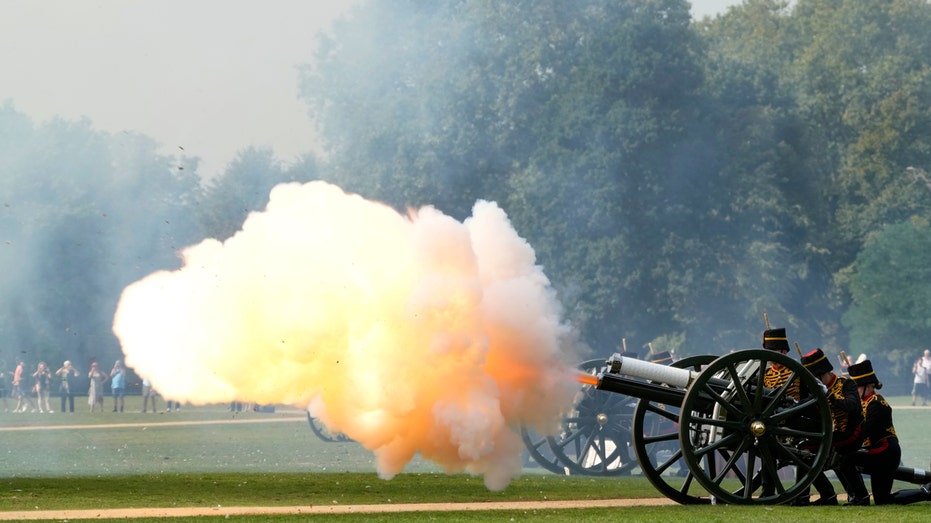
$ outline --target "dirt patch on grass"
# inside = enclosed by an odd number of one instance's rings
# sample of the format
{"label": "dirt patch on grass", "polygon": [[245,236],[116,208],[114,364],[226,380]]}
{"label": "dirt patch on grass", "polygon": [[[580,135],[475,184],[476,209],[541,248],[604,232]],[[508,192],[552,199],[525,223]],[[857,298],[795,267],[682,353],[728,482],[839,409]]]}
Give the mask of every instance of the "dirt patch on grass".
{"label": "dirt patch on grass", "polygon": [[576,500],[521,502],[443,503],[358,505],[318,505],[275,507],[221,507],[137,508],[89,510],[44,510],[0,512],[0,520],[38,520],[42,519],[67,520],[121,518],[160,518],[210,516],[265,515],[313,515],[320,514],[430,512],[459,511],[518,510],[535,510],[602,507],[659,506],[676,504],[671,500],[659,498],[639,499],[589,500]]}

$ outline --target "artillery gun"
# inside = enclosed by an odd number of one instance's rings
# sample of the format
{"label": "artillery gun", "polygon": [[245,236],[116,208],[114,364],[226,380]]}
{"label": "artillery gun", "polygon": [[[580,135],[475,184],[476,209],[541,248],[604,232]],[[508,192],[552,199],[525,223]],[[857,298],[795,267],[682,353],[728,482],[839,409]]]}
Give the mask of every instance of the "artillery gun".
{"label": "artillery gun", "polygon": [[[818,382],[800,363],[775,351],[744,349],[721,357],[701,356],[680,361],[673,366],[663,366],[617,356],[607,360],[608,370],[587,382],[598,389],[640,398],[635,410],[632,436],[641,469],[658,490],[679,503],[778,504],[788,502],[806,491],[830,458],[832,426],[829,406]],[[764,387],[764,372],[770,365],[783,365],[791,371],[789,380],[776,390]],[[677,442],[679,448],[663,454],[653,449]],[[798,401],[789,393],[795,380],[803,393]],[[674,465],[686,471],[673,479],[665,472]],[[763,476],[771,479],[772,491],[763,493]]]}
{"label": "artillery gun", "polygon": [[[667,366],[614,355],[606,361],[602,372],[578,376],[583,386],[639,399],[633,411],[631,437],[640,469],[656,488],[672,500],[684,504],[718,503],[741,504],[784,504],[807,492],[818,474],[832,465],[832,420],[826,396],[819,381],[798,362],[776,351],[748,349],[721,356],[698,356],[684,359]],[[770,365],[782,365],[790,370],[790,377],[780,388],[764,387],[764,372]],[[931,480],[930,472],[900,466],[895,479],[920,484]],[[771,491],[763,492],[763,476],[770,478]],[[798,400],[790,393],[796,381],[801,393]]]}

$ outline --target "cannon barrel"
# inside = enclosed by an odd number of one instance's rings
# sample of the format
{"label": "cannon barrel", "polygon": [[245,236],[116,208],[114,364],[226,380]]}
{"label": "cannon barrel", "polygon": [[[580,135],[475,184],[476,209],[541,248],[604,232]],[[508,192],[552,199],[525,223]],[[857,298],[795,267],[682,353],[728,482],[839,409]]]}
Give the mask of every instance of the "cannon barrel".
{"label": "cannon barrel", "polygon": [[654,382],[682,388],[688,387],[698,374],[687,369],[671,367],[666,365],[642,361],[634,358],[625,357],[615,353],[606,362],[610,374],[621,374],[631,377],[644,379]]}
{"label": "cannon barrel", "polygon": [[906,467],[899,467],[893,477],[897,480],[917,484],[925,484],[931,481],[931,472],[922,469]]}
{"label": "cannon barrel", "polygon": [[[615,353],[606,362],[607,370],[598,376],[587,376],[579,380],[594,385],[597,389],[622,394],[641,399],[673,405],[680,404],[685,395],[687,389],[694,381],[699,373],[693,370],[643,361],[633,358],[625,357]],[[719,392],[723,391],[734,383],[725,379],[712,378],[709,382],[709,386]]]}
{"label": "cannon barrel", "polygon": [[666,386],[613,374],[602,374],[596,384],[596,389],[625,395],[635,398],[658,402],[669,405],[680,405],[686,392],[682,389]]}

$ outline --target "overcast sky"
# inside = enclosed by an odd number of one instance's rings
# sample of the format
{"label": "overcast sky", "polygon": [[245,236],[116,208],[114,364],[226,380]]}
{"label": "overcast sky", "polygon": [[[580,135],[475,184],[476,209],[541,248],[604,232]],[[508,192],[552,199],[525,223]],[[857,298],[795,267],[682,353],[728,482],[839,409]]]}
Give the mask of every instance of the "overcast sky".
{"label": "overcast sky", "polygon": [[[69,119],[88,117],[96,129],[112,132],[132,130],[151,136],[173,154],[182,146],[186,154],[202,158],[201,174],[208,176],[220,173],[237,152],[251,145],[272,147],[280,159],[287,162],[315,148],[315,138],[308,111],[297,98],[297,65],[311,61],[314,34],[349,6],[362,0],[0,0],[0,63],[5,71],[0,82],[0,103],[8,102],[40,123],[56,115]],[[694,0],[693,17],[718,13],[738,0]]]}

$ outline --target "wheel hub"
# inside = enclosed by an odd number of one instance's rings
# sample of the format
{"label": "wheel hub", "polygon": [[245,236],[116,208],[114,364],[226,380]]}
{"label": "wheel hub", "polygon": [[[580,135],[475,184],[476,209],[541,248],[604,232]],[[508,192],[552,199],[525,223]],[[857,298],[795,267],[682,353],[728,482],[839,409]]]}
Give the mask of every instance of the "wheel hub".
{"label": "wheel hub", "polygon": [[766,431],[766,424],[759,420],[757,420],[750,423],[750,430],[752,434],[756,437],[761,437]]}
{"label": "wheel hub", "polygon": [[608,418],[607,414],[603,413],[599,413],[596,417],[597,423],[598,423],[600,427],[604,427],[606,424],[608,420]]}

